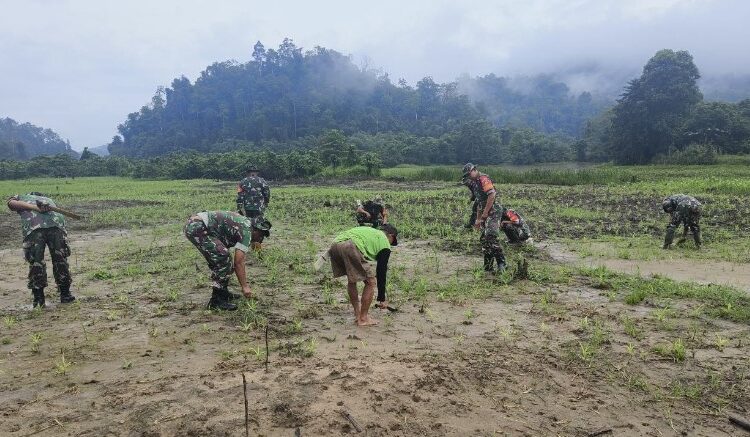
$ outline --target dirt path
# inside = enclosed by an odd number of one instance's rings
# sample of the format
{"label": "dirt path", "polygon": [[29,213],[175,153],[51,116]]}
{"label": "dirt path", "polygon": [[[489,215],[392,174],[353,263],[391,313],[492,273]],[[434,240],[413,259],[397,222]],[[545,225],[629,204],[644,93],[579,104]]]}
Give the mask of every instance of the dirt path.
{"label": "dirt path", "polygon": [[745,290],[750,292],[750,264],[743,264],[720,261],[700,261],[685,259],[659,260],[633,260],[606,258],[583,258],[560,243],[546,241],[535,244],[537,247],[545,251],[556,261],[592,267],[603,266],[614,271],[646,277],[657,275],[667,277],[679,281],[694,282],[702,284],[715,284],[726,285]]}

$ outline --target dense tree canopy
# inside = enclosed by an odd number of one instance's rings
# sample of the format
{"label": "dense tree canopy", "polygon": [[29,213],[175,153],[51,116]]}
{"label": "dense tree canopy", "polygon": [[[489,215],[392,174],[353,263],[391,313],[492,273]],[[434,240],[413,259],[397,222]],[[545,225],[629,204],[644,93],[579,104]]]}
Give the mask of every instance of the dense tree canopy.
{"label": "dense tree canopy", "polygon": [[[642,75],[628,84],[622,96],[613,108],[588,121],[584,133],[584,138],[577,146],[577,155],[596,161],[614,160],[626,164],[640,164],[654,161],[669,162],[669,157],[674,156],[676,160],[684,159],[687,163],[697,163],[701,159],[707,163],[715,161],[715,153],[750,153],[750,99],[737,103],[705,102],[697,84],[700,74],[690,54],[684,51],[660,50],[644,66]],[[689,149],[689,153],[680,153]]]}
{"label": "dense tree canopy", "polygon": [[50,129],[39,127],[29,123],[20,123],[10,118],[4,118],[0,120],[0,159],[10,159],[23,160],[42,155],[51,155],[63,153],[73,156],[77,156],[76,152],[72,150],[68,141],[64,140],[56,133]]}
{"label": "dense tree canopy", "polygon": [[[489,143],[499,144],[500,138],[489,138],[487,119],[495,126],[531,127],[542,132],[575,135],[580,131],[586,118],[598,111],[602,104],[593,100],[589,93],[572,96],[566,85],[546,76],[510,81],[493,75],[441,84],[426,76],[412,87],[402,80],[394,85],[387,74],[354,65],[350,58],[335,51],[319,47],[305,52],[286,38],[277,49],[266,49],[260,42],[255,45],[251,59],[245,63],[227,61],[209,66],[193,84],[185,76],[174,80],[169,88],[158,88],[150,104],[129,115],[109,147],[111,153],[119,156],[150,157],[185,150],[212,152],[232,150],[232,144],[252,144],[255,150],[270,149],[275,151],[322,146],[321,157],[329,166],[348,165],[337,154],[346,152],[350,158],[361,145],[354,142],[343,144],[341,137],[328,146],[330,131],[349,137],[379,137],[388,133],[389,142],[402,134],[428,148],[421,153],[424,162],[456,162],[468,159],[487,162],[504,160],[495,146],[490,155],[476,155]],[[456,149],[445,145],[450,139],[468,141],[456,154]],[[382,162],[394,162],[392,154],[378,153]],[[434,157],[437,146],[440,156]]]}
{"label": "dense tree canopy", "polygon": [[648,163],[655,155],[668,153],[675,144],[678,137],[682,120],[703,97],[696,83],[700,75],[691,55],[685,51],[660,50],[644,66],[642,75],[629,83],[614,109],[613,132],[614,155],[617,160],[624,163]]}
{"label": "dense tree canopy", "polygon": [[186,77],[175,79],[170,87],[158,89],[150,104],[131,114],[119,128],[121,138],[116,138],[109,147],[112,154],[130,156],[152,156],[183,150],[212,151],[215,144],[232,139],[257,142],[268,140],[283,142],[320,134],[331,129],[337,129],[348,135],[359,132],[374,134],[381,132],[408,132],[420,135],[439,136],[460,122],[478,117],[478,113],[465,96],[458,94],[454,85],[437,84],[430,77],[420,80],[415,89],[403,83],[394,86],[388,75],[355,66],[349,58],[335,51],[320,47],[304,52],[287,39],[276,50],[264,48],[260,43],[256,44],[251,60],[245,63],[230,61],[214,64],[208,67],[192,85]]}

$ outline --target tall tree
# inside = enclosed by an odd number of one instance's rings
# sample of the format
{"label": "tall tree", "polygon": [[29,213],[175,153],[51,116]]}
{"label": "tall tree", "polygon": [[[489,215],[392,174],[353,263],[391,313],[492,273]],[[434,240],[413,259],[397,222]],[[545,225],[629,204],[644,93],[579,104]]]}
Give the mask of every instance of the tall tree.
{"label": "tall tree", "polygon": [[656,154],[667,154],[675,144],[682,120],[696,104],[702,101],[702,95],[697,85],[700,75],[691,55],[686,51],[676,51],[665,49],[657,52],[646,64],[640,77],[630,81],[614,109],[613,128],[613,154],[618,163],[637,164],[650,162]]}

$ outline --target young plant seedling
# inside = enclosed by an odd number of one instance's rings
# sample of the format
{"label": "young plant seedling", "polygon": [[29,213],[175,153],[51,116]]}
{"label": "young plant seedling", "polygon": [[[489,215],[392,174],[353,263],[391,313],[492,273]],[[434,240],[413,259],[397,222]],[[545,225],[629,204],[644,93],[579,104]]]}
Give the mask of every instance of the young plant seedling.
{"label": "young plant seedling", "polygon": [[73,363],[67,360],[66,360],[64,352],[62,352],[59,360],[55,361],[55,369],[57,373],[62,375],[66,375]]}
{"label": "young plant seedling", "polygon": [[31,350],[34,354],[39,352],[39,346],[43,338],[41,333],[35,333],[30,336]]}

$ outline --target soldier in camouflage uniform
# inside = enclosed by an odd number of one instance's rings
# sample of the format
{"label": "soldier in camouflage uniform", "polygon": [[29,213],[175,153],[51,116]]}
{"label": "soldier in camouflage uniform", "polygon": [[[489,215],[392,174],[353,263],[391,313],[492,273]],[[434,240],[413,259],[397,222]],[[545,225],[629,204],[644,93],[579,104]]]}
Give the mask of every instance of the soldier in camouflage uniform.
{"label": "soldier in camouflage uniform", "polygon": [[685,240],[689,229],[692,233],[696,247],[700,249],[702,244],[700,227],[699,223],[702,207],[701,203],[691,196],[680,194],[675,194],[664,199],[662,205],[664,212],[671,215],[671,220],[667,227],[663,249],[669,249],[673,241],[676,229],[681,223],[683,226],[683,235],[677,244],[682,244]]}
{"label": "soldier in camouflage uniform", "polygon": [[[25,258],[29,265],[28,288],[32,291],[34,307],[45,307],[45,297],[44,290],[47,285],[47,273],[44,259],[45,247],[49,247],[55,281],[58,287],[61,303],[72,303],[76,298],[69,292],[72,281],[67,259],[70,255],[70,249],[65,228],[65,218],[60,214],[49,209],[55,206],[54,202],[40,193],[33,192],[28,194],[12,196],[7,202],[9,209],[18,213],[22,219],[23,246]],[[41,212],[28,209],[28,204],[37,205]]]}
{"label": "soldier in camouflage uniform", "polygon": [[237,209],[240,214],[251,218],[262,217],[270,201],[270,189],[268,183],[260,176],[257,167],[250,167],[247,172],[247,176],[238,184],[237,205]]}
{"label": "soldier in camouflage uniform", "polygon": [[[236,202],[238,211],[241,215],[254,219],[262,218],[270,200],[270,189],[267,183],[263,178],[259,176],[259,170],[255,167],[251,166],[247,171],[247,176],[238,184],[238,193]],[[260,252],[262,249],[262,242],[254,242],[250,245],[255,252]]]}
{"label": "soldier in camouflage uniform", "polygon": [[[236,310],[237,306],[229,302],[241,296],[229,292],[228,286],[231,273],[235,272],[245,297],[251,297],[252,293],[246,277],[245,263],[245,255],[252,242],[261,242],[265,236],[270,235],[271,223],[261,217],[249,218],[234,212],[224,211],[211,211],[195,214],[189,218],[184,228],[185,237],[199,250],[206,260],[212,273],[212,296],[208,304],[208,309]],[[234,263],[229,250],[231,247],[235,247]]]}
{"label": "soldier in camouflage uniform", "polygon": [[522,216],[512,209],[503,208],[501,227],[508,239],[510,243],[517,244],[526,242],[530,237],[530,230]]}
{"label": "soldier in camouflage uniform", "polygon": [[473,182],[474,195],[478,203],[478,216],[475,222],[475,228],[481,229],[480,240],[484,257],[484,270],[490,272],[494,271],[494,262],[497,261],[497,272],[505,271],[506,265],[503,249],[499,240],[500,223],[503,209],[496,200],[496,191],[493,183],[489,176],[479,172],[474,164],[468,163],[463,168],[464,176],[470,178]]}
{"label": "soldier in camouflage uniform", "polygon": [[388,215],[388,211],[382,197],[377,195],[373,200],[368,200],[363,203],[358,200],[357,203],[356,218],[359,226],[370,226],[374,228],[378,228],[383,224],[387,223]]}

